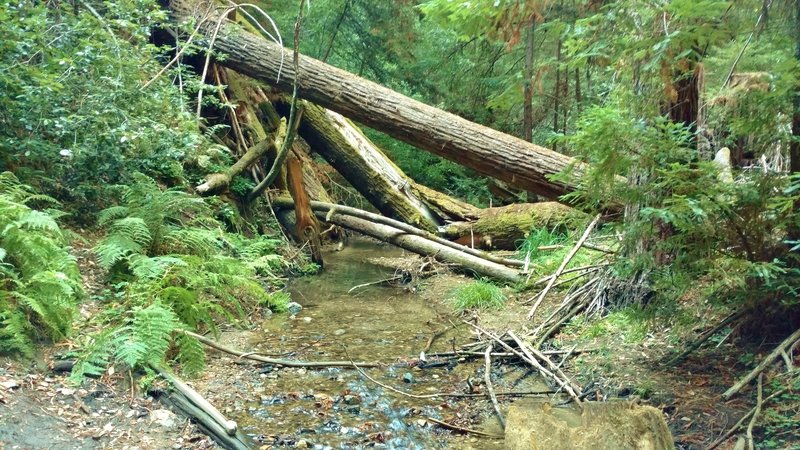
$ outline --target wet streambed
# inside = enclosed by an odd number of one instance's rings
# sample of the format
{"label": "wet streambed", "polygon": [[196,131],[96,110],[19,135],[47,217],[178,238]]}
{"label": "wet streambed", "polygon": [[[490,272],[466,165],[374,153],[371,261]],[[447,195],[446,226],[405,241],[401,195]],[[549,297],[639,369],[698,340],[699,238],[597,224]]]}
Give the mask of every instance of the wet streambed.
{"label": "wet streambed", "polygon": [[[290,287],[293,299],[304,306],[296,316],[276,315],[265,320],[249,346],[262,353],[302,360],[349,360],[387,363],[380,368],[365,369],[369,375],[383,383],[416,394],[429,394],[433,392],[468,392],[471,385],[481,387],[482,361],[464,362],[419,367],[419,354],[433,333],[459,322],[445,302],[431,300],[407,287],[379,285],[361,288],[348,295],[353,286],[391,277],[391,270],[369,263],[367,259],[377,257],[404,257],[401,250],[361,240],[339,252],[327,254],[325,271],[319,275],[296,280]],[[483,398],[410,398],[390,391],[366,379],[353,369],[303,369],[263,366],[254,373],[234,381],[238,388],[236,407],[228,412],[244,430],[262,444],[316,448],[502,448],[502,441],[455,434],[425,422],[426,416],[442,420],[474,421],[471,427],[497,434],[503,434]],[[431,351],[445,351],[470,339],[467,327],[463,326],[439,336]]]}

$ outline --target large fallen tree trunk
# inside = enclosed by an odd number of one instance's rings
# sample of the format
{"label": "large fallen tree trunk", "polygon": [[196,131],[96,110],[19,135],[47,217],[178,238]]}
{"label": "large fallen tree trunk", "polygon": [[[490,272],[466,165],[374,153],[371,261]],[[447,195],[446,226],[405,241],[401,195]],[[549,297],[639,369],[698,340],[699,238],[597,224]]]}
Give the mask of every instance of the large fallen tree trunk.
{"label": "large fallen tree trunk", "polygon": [[334,212],[326,214],[320,211],[316,212],[319,219],[375,238],[421,255],[433,257],[442,262],[455,264],[478,275],[489,277],[511,283],[517,283],[523,280],[520,273],[516,270],[438,243],[417,235],[410,234],[397,228],[351,216]]}
{"label": "large fallen tree trunk", "polygon": [[574,165],[574,174],[580,178],[585,168],[572,158],[472,122],[417,101],[372,82],[308,57],[300,56],[298,75],[291,66],[291,52],[220,18],[216,3],[205,0],[170,0],[170,7],[178,19],[190,19],[201,22],[200,31],[214,40],[214,48],[226,57],[219,63],[288,92],[297,74],[300,96],[386,133],[394,137],[487,175],[506,181],[511,186],[526,190],[552,198],[574,191],[577,186],[566,182],[554,182],[548,177]]}
{"label": "large fallen tree trunk", "polygon": [[433,232],[442,221],[410,188],[413,182],[390,160],[351,122],[339,114],[316,105],[307,103],[299,132],[310,145],[314,151],[320,155],[333,167],[380,212],[384,215]]}

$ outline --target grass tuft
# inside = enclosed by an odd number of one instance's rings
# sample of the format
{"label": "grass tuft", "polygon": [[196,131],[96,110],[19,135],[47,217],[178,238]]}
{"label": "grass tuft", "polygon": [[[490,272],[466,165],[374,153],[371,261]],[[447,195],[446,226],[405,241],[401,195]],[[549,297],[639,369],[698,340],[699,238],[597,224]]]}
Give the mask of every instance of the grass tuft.
{"label": "grass tuft", "polygon": [[457,310],[462,311],[469,309],[500,309],[505,305],[506,298],[501,289],[497,286],[487,281],[479,280],[474,281],[474,282],[460,286],[454,290],[452,295],[454,308]]}

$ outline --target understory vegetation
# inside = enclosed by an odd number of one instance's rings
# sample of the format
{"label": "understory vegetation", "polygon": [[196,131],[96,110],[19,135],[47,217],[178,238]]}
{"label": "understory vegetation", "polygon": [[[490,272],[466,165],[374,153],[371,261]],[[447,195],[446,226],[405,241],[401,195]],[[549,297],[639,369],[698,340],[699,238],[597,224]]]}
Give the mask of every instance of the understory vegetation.
{"label": "understory vegetation", "polygon": [[[161,365],[195,377],[205,368],[205,346],[189,332],[216,336],[233,327],[254,327],[253,319],[288,310],[287,280],[323,269],[315,244],[328,241],[344,247],[349,231],[328,223],[337,211],[312,211],[309,200],[352,204],[384,214],[411,194],[412,181],[453,197],[419,202],[433,217],[429,230],[488,217],[501,205],[554,201],[583,219],[529,230],[511,238],[517,250],[499,254],[516,294],[489,279],[469,280],[444,297],[456,311],[490,315],[514,302],[514,297],[530,296],[531,347],[562,344],[566,336],[581,345],[606,338],[625,348],[655,348],[674,371],[694,352],[709,369],[729,346],[724,363],[736,374],[756,368],[764,354],[800,328],[800,0],[576,0],[373,1],[317,0],[305,5],[305,20],[296,35],[300,52],[480,125],[516,136],[522,149],[571,161],[566,171],[550,170],[550,161],[533,161],[546,167],[523,183],[507,175],[519,159],[499,159],[495,168],[471,155],[446,155],[463,166],[369,128],[363,133],[411,178],[387,181],[399,199],[373,205],[317,154],[288,117],[303,117],[296,107],[282,120],[287,101],[268,81],[251,79],[232,69],[195,22],[180,23],[156,0],[20,1],[0,5],[0,354],[32,359],[43,345],[62,342],[57,357],[74,362],[72,382],[124,371],[141,374]],[[787,374],[771,374],[764,386],[768,395],[778,393],[760,417],[755,430],[765,449],[797,446],[799,382],[796,345],[786,353]],[[297,2],[255,1],[274,21],[287,47],[298,16]],[[211,193],[195,188],[215,175],[224,174],[253,149],[268,149]],[[263,36],[272,37],[272,21],[245,16],[242,8],[227,12]],[[584,373],[614,372],[603,354]],[[491,236],[471,235],[470,244],[492,243]],[[273,204],[291,197],[297,213]],[[280,72],[302,73],[286,58]],[[353,93],[336,92],[327,101],[334,104]],[[654,389],[644,381],[637,388],[646,398]],[[278,169],[266,191],[255,188]],[[411,143],[403,126],[393,134]],[[271,142],[273,135],[286,139],[283,148]],[[501,182],[465,166],[505,179]]]}

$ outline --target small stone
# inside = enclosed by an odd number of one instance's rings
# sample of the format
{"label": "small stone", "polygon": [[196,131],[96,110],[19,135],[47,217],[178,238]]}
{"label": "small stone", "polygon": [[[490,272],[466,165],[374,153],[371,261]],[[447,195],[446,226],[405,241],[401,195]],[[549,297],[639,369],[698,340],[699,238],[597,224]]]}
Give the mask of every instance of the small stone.
{"label": "small stone", "polygon": [[312,322],[312,318],[310,317],[303,317],[303,322],[308,323]]}
{"label": "small stone", "polygon": [[349,394],[345,395],[344,395],[343,399],[344,403],[349,405],[358,404],[360,400],[360,397],[356,395]]}
{"label": "small stone", "polygon": [[403,381],[407,383],[413,383],[414,381],[413,375],[409,372],[407,372],[403,374]]}
{"label": "small stone", "polygon": [[336,336],[340,336],[346,333],[346,330],[342,329],[336,329],[333,334]]}
{"label": "small stone", "polygon": [[171,411],[164,409],[158,409],[150,412],[150,418],[151,422],[155,422],[160,426],[164,428],[170,429],[176,426],[177,422],[175,414]]}
{"label": "small stone", "polygon": [[7,380],[5,380],[1,382],[0,383],[0,387],[1,385],[4,389],[9,390],[19,387],[19,383],[15,380],[11,379]]}
{"label": "small stone", "polygon": [[303,307],[299,303],[295,302],[289,302],[287,306],[287,310],[289,314],[293,315],[297,315],[298,314],[302,311]]}
{"label": "small stone", "polygon": [[300,440],[296,442],[295,447],[298,448],[308,448],[309,446],[308,442],[305,440]]}

